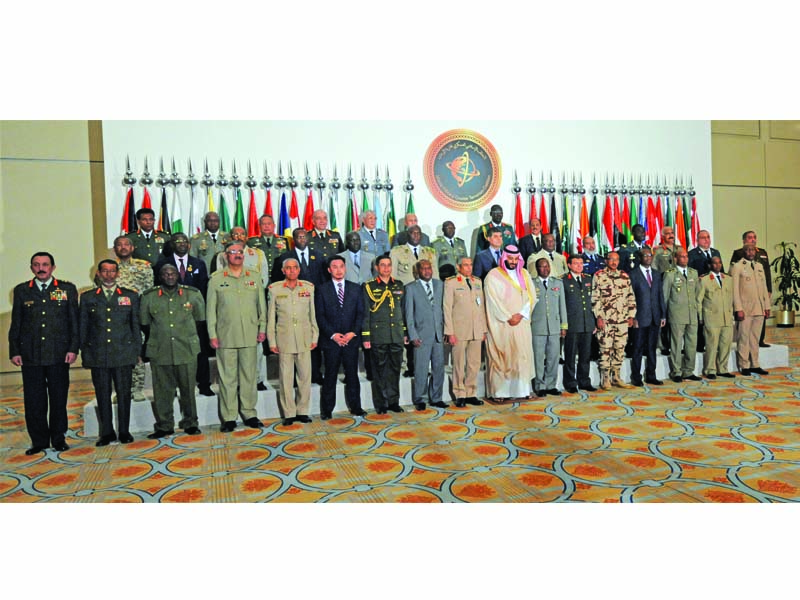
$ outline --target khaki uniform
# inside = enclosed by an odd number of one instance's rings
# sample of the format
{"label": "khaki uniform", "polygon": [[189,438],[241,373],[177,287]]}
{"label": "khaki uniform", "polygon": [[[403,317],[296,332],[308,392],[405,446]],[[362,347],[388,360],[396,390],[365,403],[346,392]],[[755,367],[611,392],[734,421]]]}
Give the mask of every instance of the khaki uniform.
{"label": "khaki uniform", "polygon": [[595,318],[605,320],[605,328],[596,330],[600,351],[598,364],[601,374],[601,386],[605,383],[607,390],[610,376],[612,381],[621,382],[620,370],[624,357],[624,351],[628,335],[628,319],[634,318],[636,313],[636,303],[629,276],[621,270],[612,271],[606,268],[597,272],[592,281],[592,304]]}
{"label": "khaki uniform", "polygon": [[733,280],[729,275],[719,274],[722,279],[721,286],[717,278],[712,272],[700,279],[697,289],[698,318],[702,322],[705,337],[704,374],[723,374],[728,372],[728,365],[733,335]]}
{"label": "khaki uniform", "polygon": [[690,267],[686,267],[687,276],[685,278],[677,266],[663,274],[663,290],[664,300],[667,307],[667,318],[671,338],[669,361],[671,377],[686,377],[694,375],[697,343],[698,314],[697,289],[699,282],[698,272]]}
{"label": "khaki uniform", "polygon": [[245,421],[257,416],[255,407],[258,397],[256,380],[258,351],[257,334],[266,332],[266,307],[261,278],[257,272],[243,269],[238,278],[226,269],[214,273],[209,282],[207,297],[208,306],[207,323],[210,340],[217,339],[220,345],[216,352],[220,383],[219,390],[220,414],[224,422],[236,422],[239,411]]}
{"label": "khaki uniform", "polygon": [[195,397],[195,385],[197,361],[200,345],[195,323],[205,319],[205,304],[199,291],[192,287],[179,285],[175,291],[170,292],[161,287],[152,288],[142,295],[140,309],[140,322],[142,326],[150,326],[150,333],[145,355],[150,359],[154,393],[152,408],[156,422],[154,427],[158,431],[172,431],[174,427],[173,405],[176,386],[179,390],[179,403],[182,416],[179,426],[184,430],[198,425]]}
{"label": "khaki uniform", "polygon": [[763,265],[757,260],[752,262],[743,258],[732,265],[731,276],[733,280],[733,311],[744,311],[744,320],[740,321],[738,326],[737,347],[737,361],[740,369],[760,368],[759,355],[759,338],[765,317],[765,312],[770,309],[771,304],[766,282],[766,277]]}
{"label": "khaki uniform", "polygon": [[664,244],[660,244],[653,249],[653,259],[652,268],[662,273],[666,273],[671,268],[675,267],[674,253],[677,248],[681,247],[677,243],[672,246],[668,246]]}
{"label": "khaki uniform", "polygon": [[191,246],[189,254],[194,257],[200,258],[206,263],[206,267],[209,273],[211,273],[213,260],[216,255],[224,250],[225,244],[231,240],[229,233],[218,231],[216,233],[216,243],[212,238],[211,233],[206,230],[202,232],[194,234],[191,238]]}
{"label": "khaki uniform", "polygon": [[163,232],[153,230],[148,240],[140,229],[134,233],[131,233],[126,236],[134,245],[134,251],[131,258],[142,259],[153,265],[157,262],[162,251],[162,249],[167,240],[167,235]]}
{"label": "khaki uniform", "polygon": [[[311,386],[311,345],[317,343],[319,334],[314,305],[315,286],[308,281],[298,280],[295,287],[291,288],[287,281],[276,282],[268,287],[268,304],[267,335],[269,347],[278,347],[280,382],[280,407],[285,419],[309,415]],[[297,397],[294,396],[295,368],[297,372]]]}
{"label": "khaki uniform", "polygon": [[433,265],[435,271],[442,268],[446,263],[456,267],[460,258],[468,256],[466,245],[463,239],[456,237],[452,238],[453,245],[451,246],[450,241],[443,236],[439,236],[432,242],[432,246],[438,257],[438,264]]}
{"label": "khaki uniform", "polygon": [[273,235],[268,237],[264,236],[251,237],[247,239],[247,247],[256,248],[262,251],[266,257],[268,273],[272,272],[274,260],[279,256],[287,251],[291,248],[289,241],[286,237]]}
{"label": "khaki uniform", "polygon": [[[125,262],[117,260],[118,268],[117,286],[135,290],[140,296],[154,285],[154,271],[148,262],[141,259],[131,258]],[[144,362],[137,362],[133,369],[131,395],[133,401],[146,401],[143,391],[146,374],[146,367]],[[142,334],[142,338],[142,342],[145,336]]]}
{"label": "khaki uniform", "polygon": [[459,274],[445,280],[443,305],[444,319],[444,336],[452,335],[456,337],[456,343],[452,348],[452,361],[453,365],[452,380],[453,393],[456,399],[470,398],[477,396],[477,380],[481,359],[481,347],[488,330],[485,311],[483,286],[480,278],[470,277],[468,286],[466,277]]}
{"label": "khaki uniform", "polygon": [[[547,259],[551,267],[550,277],[561,279],[568,271],[566,260],[563,255],[554,250],[550,252],[542,250],[537,253],[530,255],[527,261],[526,267],[533,280],[539,276],[535,266],[537,261],[542,258]],[[552,253],[552,259],[550,256]]]}
{"label": "khaki uniform", "polygon": [[[260,275],[262,290],[268,286],[270,279],[269,264],[263,252],[257,248],[252,248],[245,246],[243,267]],[[227,269],[228,265],[228,261],[225,252],[219,252],[216,258],[216,266],[214,273]]]}
{"label": "khaki uniform", "polygon": [[[436,251],[431,248],[422,245],[418,246],[418,257],[415,258],[414,254],[410,247],[407,245],[397,246],[391,249],[390,255],[392,262],[392,277],[400,281],[404,284],[412,283],[415,279],[415,274],[414,267],[419,260],[428,260],[435,267],[438,263]],[[433,271],[433,278],[438,279],[438,269],[434,267]]]}

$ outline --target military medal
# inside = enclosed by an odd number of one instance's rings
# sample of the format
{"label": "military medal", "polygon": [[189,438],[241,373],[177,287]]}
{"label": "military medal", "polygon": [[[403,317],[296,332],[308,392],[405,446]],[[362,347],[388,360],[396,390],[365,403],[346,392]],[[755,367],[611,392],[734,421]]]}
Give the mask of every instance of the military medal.
{"label": "military medal", "polygon": [[51,301],[67,301],[67,292],[63,290],[58,289],[51,291],[50,296]]}
{"label": "military medal", "polygon": [[131,306],[131,299],[125,296],[121,296],[119,297],[118,298],[118,305],[121,306]]}

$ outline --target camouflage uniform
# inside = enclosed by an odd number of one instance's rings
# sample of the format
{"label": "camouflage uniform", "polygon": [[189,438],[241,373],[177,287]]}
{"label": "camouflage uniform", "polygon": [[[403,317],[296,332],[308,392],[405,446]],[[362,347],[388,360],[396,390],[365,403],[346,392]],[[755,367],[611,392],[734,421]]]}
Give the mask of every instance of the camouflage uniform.
{"label": "camouflage uniform", "polygon": [[623,383],[620,376],[620,368],[625,356],[624,352],[628,331],[628,319],[634,318],[636,313],[636,303],[629,276],[621,270],[613,271],[604,268],[594,275],[592,287],[592,302],[595,318],[605,320],[605,327],[596,331],[600,348],[599,366],[601,377],[601,387],[608,390],[612,384],[618,387],[630,387]]}
{"label": "camouflage uniform", "polygon": [[[154,285],[154,275],[152,267],[146,260],[131,258],[126,262],[118,261],[118,271],[117,286],[135,290],[140,296]],[[146,401],[143,391],[146,369],[144,362],[139,362],[133,367],[132,380],[132,401]]]}

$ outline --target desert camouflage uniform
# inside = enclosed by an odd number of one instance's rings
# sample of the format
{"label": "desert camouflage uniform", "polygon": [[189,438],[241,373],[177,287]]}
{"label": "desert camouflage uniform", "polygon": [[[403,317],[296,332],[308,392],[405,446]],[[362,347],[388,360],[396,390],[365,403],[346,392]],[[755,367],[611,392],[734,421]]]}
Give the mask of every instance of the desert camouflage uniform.
{"label": "desert camouflage uniform", "polygon": [[[612,271],[604,268],[594,275],[592,289],[592,304],[595,318],[605,320],[605,326],[602,330],[598,328],[597,335],[600,351],[598,365],[601,376],[601,387],[608,389],[610,383],[622,383],[619,371],[625,356],[624,352],[628,334],[628,319],[636,317],[636,303],[629,276],[621,270]],[[628,387],[625,383],[616,387]]]}
{"label": "desert camouflage uniform", "polygon": [[[132,258],[126,262],[118,261],[118,271],[117,286],[131,289],[138,292],[140,296],[154,285],[154,275],[152,267],[146,260]],[[139,362],[134,366],[132,376],[132,401],[146,401],[143,391],[146,370],[144,362]]]}

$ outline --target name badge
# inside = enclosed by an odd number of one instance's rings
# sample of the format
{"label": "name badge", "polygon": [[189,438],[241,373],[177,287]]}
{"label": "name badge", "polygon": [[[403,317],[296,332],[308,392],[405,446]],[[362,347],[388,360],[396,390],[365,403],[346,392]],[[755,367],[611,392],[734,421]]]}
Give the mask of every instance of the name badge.
{"label": "name badge", "polygon": [[118,305],[121,306],[130,306],[131,304],[131,300],[129,297],[123,296],[119,296],[118,299]]}

